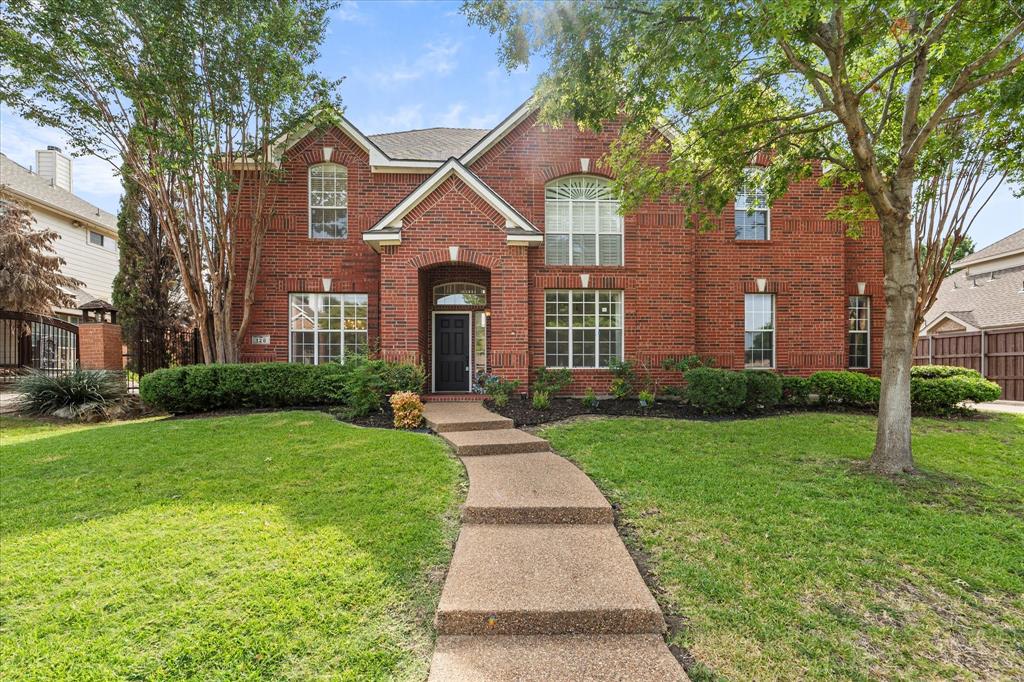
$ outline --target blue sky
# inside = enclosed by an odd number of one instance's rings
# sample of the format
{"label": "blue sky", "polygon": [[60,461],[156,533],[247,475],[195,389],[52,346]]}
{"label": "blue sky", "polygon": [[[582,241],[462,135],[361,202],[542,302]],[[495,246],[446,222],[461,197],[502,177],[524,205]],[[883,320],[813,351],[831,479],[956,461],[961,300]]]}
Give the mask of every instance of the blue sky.
{"label": "blue sky", "polygon": [[[461,2],[366,1],[347,1],[334,11],[318,67],[329,79],[343,78],[341,93],[347,117],[367,134],[436,126],[491,128],[527,98],[544,64],[534,63],[530,69],[509,74],[498,64],[495,39],[482,29],[469,26],[458,10]],[[0,151],[24,165],[34,164],[34,150],[50,144],[68,147],[63,134],[22,120],[0,104]],[[977,244],[984,246],[1024,227],[1024,199],[1017,199],[1004,186],[978,219],[972,231]],[[116,212],[121,185],[108,164],[100,159],[78,158],[75,162],[75,193],[107,210]]]}

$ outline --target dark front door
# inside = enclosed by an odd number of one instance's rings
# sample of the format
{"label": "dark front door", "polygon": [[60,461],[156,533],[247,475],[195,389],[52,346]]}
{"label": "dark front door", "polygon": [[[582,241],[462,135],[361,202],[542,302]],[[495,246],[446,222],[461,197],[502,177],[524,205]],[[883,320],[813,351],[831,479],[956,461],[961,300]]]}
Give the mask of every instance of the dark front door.
{"label": "dark front door", "polygon": [[434,382],[436,391],[468,391],[470,387],[469,382],[470,346],[468,314],[435,314],[434,345],[435,351]]}

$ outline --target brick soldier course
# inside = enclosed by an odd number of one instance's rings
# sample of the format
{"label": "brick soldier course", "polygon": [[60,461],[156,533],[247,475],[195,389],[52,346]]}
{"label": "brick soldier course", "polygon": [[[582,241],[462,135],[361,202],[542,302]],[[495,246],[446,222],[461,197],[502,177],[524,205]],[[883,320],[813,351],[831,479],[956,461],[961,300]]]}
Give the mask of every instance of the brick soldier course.
{"label": "brick soldier course", "polygon": [[[847,309],[850,295],[869,296],[871,328],[880,331],[884,323],[880,237],[877,224],[868,224],[858,240],[846,235],[844,224],[827,216],[842,196],[839,187],[821,185],[821,168],[797,183],[770,208],[768,239],[737,240],[732,205],[717,218],[718,229],[700,233],[686,226],[687,209],[667,199],[647,201],[622,219],[622,265],[552,265],[546,257],[546,188],[558,179],[578,177],[612,178],[601,162],[620,129],[611,121],[599,132],[581,131],[569,121],[562,128],[542,125],[528,102],[493,130],[435,129],[366,136],[346,121],[325,129],[297,128],[280,147],[282,177],[270,189],[275,215],[265,241],[251,325],[242,350],[245,361],[290,361],[290,294],[352,293],[366,296],[368,347],[389,358],[421,363],[434,381],[434,315],[455,310],[486,314],[486,330],[473,329],[473,342],[482,334],[486,347],[483,363],[473,360],[473,369],[519,380],[526,391],[534,369],[546,364],[545,294],[553,289],[621,291],[621,357],[650,368],[659,380],[674,378],[660,370],[662,359],[698,353],[713,358],[719,367],[744,368],[744,295],[752,292],[775,295],[774,370],[796,374],[847,367]],[[310,237],[310,172],[325,163],[344,168],[348,230],[344,239]],[[462,281],[485,288],[487,302],[453,308],[435,304],[434,286]],[[570,392],[580,394],[588,387],[606,393],[612,377],[606,368],[574,366]],[[881,366],[881,335],[871,337],[869,373]],[[237,265],[246,266],[248,235],[242,225]],[[234,308],[240,322],[242,303],[238,289]],[[401,215],[391,215],[408,202]]]}
{"label": "brick soldier course", "polygon": [[[512,428],[512,421],[496,416],[478,403],[429,402],[424,413],[429,426],[450,444],[465,462],[471,485],[462,513],[463,523],[435,617],[438,636],[430,673],[431,681],[492,680],[687,680],[662,638],[666,622],[612,524],[611,507],[594,485],[578,468],[549,450],[546,441]],[[510,446],[528,444],[526,452]],[[464,449],[468,439],[474,444],[471,450]]]}

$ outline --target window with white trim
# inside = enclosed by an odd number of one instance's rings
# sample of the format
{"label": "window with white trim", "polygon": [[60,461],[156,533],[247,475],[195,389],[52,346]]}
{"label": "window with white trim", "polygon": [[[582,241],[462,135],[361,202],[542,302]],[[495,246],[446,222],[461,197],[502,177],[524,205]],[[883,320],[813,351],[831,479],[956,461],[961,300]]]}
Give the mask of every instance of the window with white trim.
{"label": "window with white trim", "polygon": [[[767,195],[764,189],[758,187],[752,182],[747,182],[735,196],[734,214],[735,236],[736,240],[768,240],[770,236],[770,211],[767,200]],[[750,171],[754,173],[759,171]]]}
{"label": "window with white trim", "polygon": [[348,234],[347,191],[347,169],[341,165],[328,163],[314,165],[309,168],[309,237],[321,239],[346,239]]}
{"label": "window with white trim", "polygon": [[745,294],[745,331],[744,340],[745,366],[749,368],[773,368],[775,364],[775,321],[775,294]]}
{"label": "window with white trim", "polygon": [[623,220],[619,212],[620,203],[608,180],[599,177],[582,175],[561,178],[547,184],[545,190],[545,251],[547,265],[580,265],[621,266],[623,262]]}
{"label": "window with white trim", "polygon": [[866,296],[850,296],[848,306],[848,367],[855,369],[867,369],[870,365],[870,298]]}
{"label": "window with white trim", "polygon": [[88,230],[87,238],[89,244],[95,246],[103,248],[109,251],[116,252],[116,240],[99,232]]}
{"label": "window with white trim", "polygon": [[366,355],[368,346],[368,298],[366,294],[322,294],[304,293],[290,295],[290,361],[305,364],[318,364],[343,360],[350,355]]}
{"label": "window with white trim", "polygon": [[621,291],[581,290],[546,290],[545,295],[545,367],[592,368],[609,366],[611,359],[621,359],[623,352],[623,295]]}

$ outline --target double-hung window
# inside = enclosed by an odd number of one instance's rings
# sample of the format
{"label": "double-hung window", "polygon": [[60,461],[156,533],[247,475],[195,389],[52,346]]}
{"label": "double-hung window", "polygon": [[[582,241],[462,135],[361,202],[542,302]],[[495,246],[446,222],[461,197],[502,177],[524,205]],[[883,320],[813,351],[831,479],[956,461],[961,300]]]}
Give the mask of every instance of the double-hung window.
{"label": "double-hung window", "polygon": [[850,296],[848,307],[848,367],[855,369],[867,369],[870,365],[870,298],[866,296]]}
{"label": "double-hung window", "polygon": [[749,368],[773,368],[775,364],[775,294],[745,294],[745,330],[744,341],[745,365]]}
{"label": "double-hung window", "polygon": [[343,361],[348,355],[366,355],[368,344],[368,306],[366,294],[319,294],[306,293],[290,295],[290,360],[297,363],[318,364],[335,361]]}
{"label": "double-hung window", "polygon": [[769,208],[765,191],[757,187],[750,181],[740,191],[735,197],[734,216],[735,236],[736,240],[768,240],[770,235],[770,225]]}
{"label": "double-hung window", "polygon": [[347,193],[347,169],[340,164],[324,163],[309,167],[309,237],[321,239],[346,239],[348,234]]}
{"label": "double-hung window", "polygon": [[608,180],[592,176],[571,176],[550,182],[545,189],[545,224],[546,264],[551,265],[580,265],[619,266],[623,264],[623,220],[619,212],[619,202]]}
{"label": "double-hung window", "polygon": [[621,359],[623,351],[623,296],[621,291],[579,290],[547,290],[545,294],[545,365],[549,367],[589,368],[608,367],[612,358]]}

